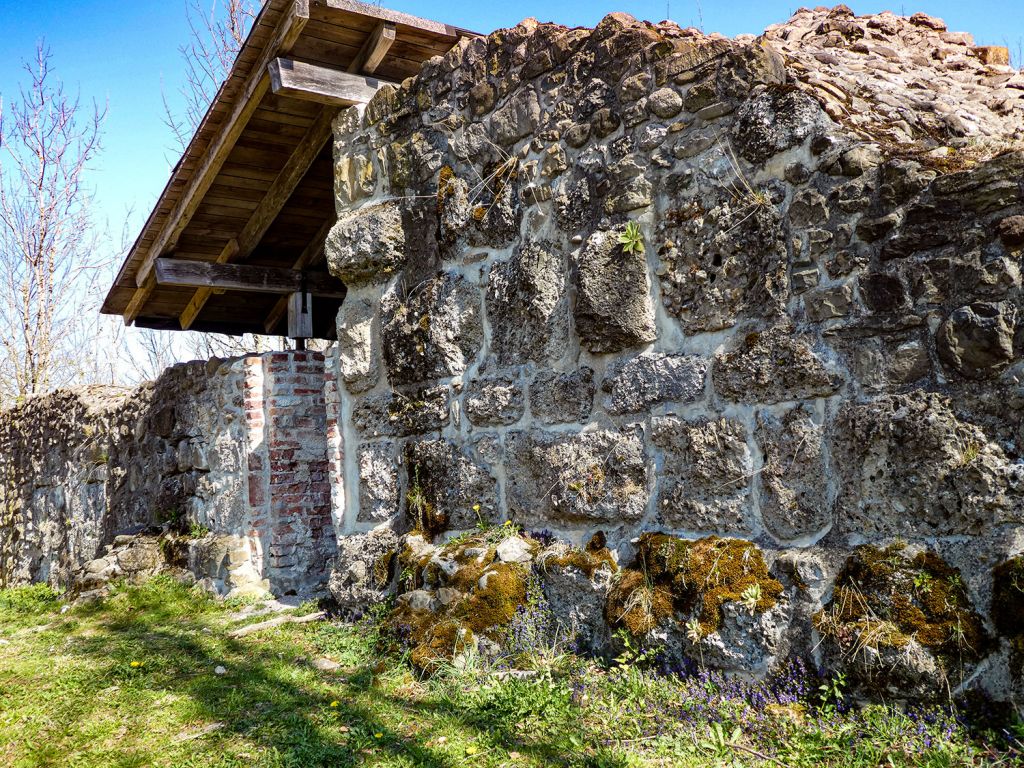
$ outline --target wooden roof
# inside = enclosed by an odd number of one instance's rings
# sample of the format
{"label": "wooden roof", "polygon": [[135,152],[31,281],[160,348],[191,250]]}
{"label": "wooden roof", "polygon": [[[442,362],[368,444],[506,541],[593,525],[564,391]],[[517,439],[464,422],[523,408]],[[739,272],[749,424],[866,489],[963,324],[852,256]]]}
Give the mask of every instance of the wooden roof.
{"label": "wooden roof", "polygon": [[[101,312],[123,316],[127,325],[172,330],[186,329],[227,333],[283,333],[287,303],[282,270],[315,270],[323,261],[323,242],[335,216],[330,122],[344,105],[366,101],[382,82],[398,82],[418,72],[424,60],[446,53],[459,39],[476,33],[351,0],[267,0],[231,70],[172,175],[110,289]],[[315,335],[330,338],[340,299],[336,290],[313,299]],[[225,283],[222,273],[234,267],[216,265],[246,265],[276,268],[259,272],[256,289],[238,290],[238,268]],[[192,278],[180,278],[191,271],[180,262],[201,262]]]}

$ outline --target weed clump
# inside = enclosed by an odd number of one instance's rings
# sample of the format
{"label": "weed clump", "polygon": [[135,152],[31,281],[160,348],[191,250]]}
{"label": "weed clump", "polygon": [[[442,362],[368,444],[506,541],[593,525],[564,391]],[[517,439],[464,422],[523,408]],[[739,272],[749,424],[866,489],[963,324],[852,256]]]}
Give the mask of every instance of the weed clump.
{"label": "weed clump", "polygon": [[663,619],[676,613],[684,615],[694,614],[701,635],[707,636],[721,627],[723,605],[730,602],[744,604],[754,613],[762,613],[775,606],[783,592],[782,584],[770,575],[760,550],[752,542],[713,536],[694,541],[689,541],[658,533],[645,533],[640,538],[634,568],[622,572],[609,595],[607,616],[610,622],[626,627],[634,635],[649,631]]}

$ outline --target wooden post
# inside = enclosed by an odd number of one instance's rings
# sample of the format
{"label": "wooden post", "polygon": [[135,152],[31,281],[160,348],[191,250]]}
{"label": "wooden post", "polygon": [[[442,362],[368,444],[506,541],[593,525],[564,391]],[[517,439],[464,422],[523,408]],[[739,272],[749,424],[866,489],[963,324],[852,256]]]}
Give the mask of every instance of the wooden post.
{"label": "wooden post", "polygon": [[299,291],[288,295],[288,337],[294,339],[305,339],[313,337],[312,309],[312,293]]}

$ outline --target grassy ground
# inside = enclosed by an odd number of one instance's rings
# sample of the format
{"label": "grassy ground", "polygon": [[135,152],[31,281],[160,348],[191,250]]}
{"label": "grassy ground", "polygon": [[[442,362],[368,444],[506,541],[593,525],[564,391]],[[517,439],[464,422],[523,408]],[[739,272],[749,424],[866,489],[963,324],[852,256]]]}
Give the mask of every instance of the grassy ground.
{"label": "grassy ground", "polygon": [[[54,595],[40,586],[0,592],[0,766],[203,766],[446,766],[709,766],[713,765],[854,766],[1020,765],[1020,754],[1007,750],[1006,734],[969,734],[956,719],[939,710],[906,714],[880,707],[843,712],[841,685],[812,691],[798,668],[764,687],[738,687],[706,673],[683,679],[639,671],[645,656],[637,650],[622,666],[607,668],[554,652],[533,661],[535,676],[524,680],[471,664],[469,669],[442,669],[427,681],[414,674],[401,657],[375,653],[376,634],[370,625],[294,624],[232,640],[226,632],[256,618],[239,619],[239,606],[221,602],[159,577],[140,587],[122,587],[104,602],[65,610]],[[320,672],[311,661],[326,657],[342,664],[335,672]]]}

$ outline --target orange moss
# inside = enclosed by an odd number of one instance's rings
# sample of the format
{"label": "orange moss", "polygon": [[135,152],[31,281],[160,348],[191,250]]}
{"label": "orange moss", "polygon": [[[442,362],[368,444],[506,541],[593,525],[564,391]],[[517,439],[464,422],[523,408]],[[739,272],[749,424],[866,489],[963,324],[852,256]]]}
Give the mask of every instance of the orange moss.
{"label": "orange moss", "polygon": [[980,618],[971,605],[959,572],[934,552],[926,551],[909,558],[902,544],[894,544],[882,549],[866,545],[857,548],[847,561],[837,578],[832,602],[814,616],[815,627],[824,635],[879,647],[901,647],[912,639],[948,661],[980,658],[990,642]]}
{"label": "orange moss", "polygon": [[[755,595],[754,612],[765,612],[775,605],[783,592],[783,586],[769,574],[761,552],[753,543],[744,540],[713,537],[690,541],[659,533],[647,533],[640,537],[634,568],[623,574],[610,594],[606,611],[610,621],[639,629],[651,623],[642,616],[649,613],[651,620],[665,616],[665,599],[670,609],[686,615],[696,609],[702,634],[711,634],[721,626],[723,605],[728,602],[745,602]],[[631,611],[637,605],[651,607],[636,614]],[[634,597],[631,592],[647,590]]]}
{"label": "orange moss", "polygon": [[508,624],[520,606],[525,604],[527,595],[527,574],[524,568],[518,564],[498,563],[490,566],[487,570],[483,588],[478,587],[470,597],[460,607],[458,612],[465,624],[476,632],[486,634],[490,631]]}
{"label": "orange moss", "polygon": [[666,618],[673,615],[673,596],[666,588],[652,584],[642,572],[635,570],[623,570],[619,575],[609,592],[605,608],[606,619],[612,626],[623,626],[634,636],[642,635],[654,629]]}
{"label": "orange moss", "polygon": [[449,620],[429,625],[425,630],[422,638],[413,649],[410,656],[413,665],[424,672],[433,672],[443,660],[449,659],[471,647],[475,640],[472,631],[456,621]]}
{"label": "orange moss", "polygon": [[728,602],[743,602],[752,587],[759,598],[753,607],[755,612],[765,612],[775,605],[783,592],[783,586],[769,574],[761,552],[753,543],[743,540],[708,537],[695,541],[687,541],[662,534],[644,534],[639,540],[638,561],[646,565],[655,582],[670,585],[678,610],[688,612],[699,605],[698,621],[704,634],[710,634],[720,628],[723,605]]}

